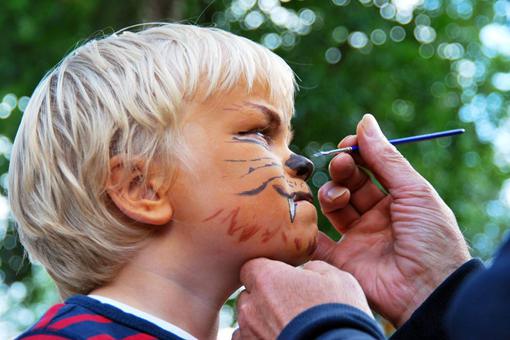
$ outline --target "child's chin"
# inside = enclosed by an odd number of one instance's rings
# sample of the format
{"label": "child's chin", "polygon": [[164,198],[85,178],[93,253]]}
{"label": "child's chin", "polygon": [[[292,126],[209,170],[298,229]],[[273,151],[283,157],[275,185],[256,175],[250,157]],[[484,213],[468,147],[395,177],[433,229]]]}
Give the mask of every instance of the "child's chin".
{"label": "child's chin", "polygon": [[311,260],[311,254],[300,254],[295,257],[288,260],[289,261],[283,261],[290,265],[297,266],[299,266]]}
{"label": "child's chin", "polygon": [[314,233],[307,238],[302,240],[301,245],[298,247],[294,245],[289,249],[285,249],[285,252],[280,253],[279,260],[291,265],[296,266],[302,265],[311,259],[313,254],[316,249],[317,245],[317,235],[318,231],[316,228]]}

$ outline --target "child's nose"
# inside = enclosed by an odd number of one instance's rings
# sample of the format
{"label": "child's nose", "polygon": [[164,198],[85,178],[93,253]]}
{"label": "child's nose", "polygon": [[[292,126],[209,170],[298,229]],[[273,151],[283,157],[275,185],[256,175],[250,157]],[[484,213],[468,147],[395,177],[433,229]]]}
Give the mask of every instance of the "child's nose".
{"label": "child's nose", "polygon": [[285,161],[285,166],[294,171],[294,176],[302,179],[306,181],[311,175],[313,173],[314,167],[313,163],[310,160],[303,156],[292,153],[287,161]]}

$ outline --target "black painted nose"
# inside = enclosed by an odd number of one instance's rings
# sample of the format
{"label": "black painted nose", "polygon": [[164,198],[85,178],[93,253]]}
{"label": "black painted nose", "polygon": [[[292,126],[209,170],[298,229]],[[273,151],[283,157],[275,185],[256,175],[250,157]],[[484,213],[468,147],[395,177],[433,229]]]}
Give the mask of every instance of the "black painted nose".
{"label": "black painted nose", "polygon": [[295,172],[295,176],[300,178],[306,181],[310,177],[313,172],[314,168],[313,162],[303,156],[292,153],[289,159],[285,162],[285,166],[286,166]]}

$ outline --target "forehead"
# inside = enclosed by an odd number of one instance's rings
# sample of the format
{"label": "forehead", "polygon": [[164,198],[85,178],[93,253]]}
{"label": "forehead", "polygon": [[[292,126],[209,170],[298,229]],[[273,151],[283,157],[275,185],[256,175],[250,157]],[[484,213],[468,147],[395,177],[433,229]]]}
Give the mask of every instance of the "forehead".
{"label": "forehead", "polygon": [[272,124],[282,126],[290,126],[290,121],[292,116],[292,112],[285,112],[288,111],[283,104],[272,101],[268,93],[257,88],[252,89],[249,93],[246,89],[239,88],[224,94],[219,94],[212,98],[212,108],[219,113],[237,116],[236,118],[247,119],[263,119]]}

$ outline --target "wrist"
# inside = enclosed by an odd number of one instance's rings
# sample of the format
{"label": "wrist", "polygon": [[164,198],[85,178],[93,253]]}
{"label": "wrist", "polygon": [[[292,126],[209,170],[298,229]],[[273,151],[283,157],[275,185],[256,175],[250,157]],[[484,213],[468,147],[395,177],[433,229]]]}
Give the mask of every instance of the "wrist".
{"label": "wrist", "polygon": [[413,292],[412,297],[404,311],[393,320],[390,320],[395,327],[397,328],[403,325],[412,315],[430,296],[441,284],[464,264],[473,258],[467,252],[464,254],[459,254],[459,256],[448,264],[447,264],[440,270],[432,273],[416,281]]}

